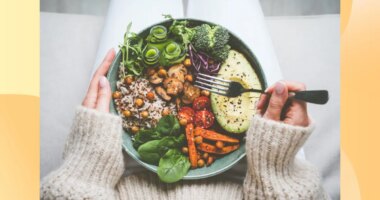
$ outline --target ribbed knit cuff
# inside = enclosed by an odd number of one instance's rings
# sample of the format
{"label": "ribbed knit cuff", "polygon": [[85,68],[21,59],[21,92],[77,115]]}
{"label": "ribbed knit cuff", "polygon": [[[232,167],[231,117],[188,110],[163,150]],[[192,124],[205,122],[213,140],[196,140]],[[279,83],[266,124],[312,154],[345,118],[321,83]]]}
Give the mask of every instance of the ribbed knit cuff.
{"label": "ribbed knit cuff", "polygon": [[81,106],[77,108],[77,109],[73,125],[64,150],[64,167],[66,167],[62,174],[69,176],[75,177],[84,181],[88,181],[96,183],[100,185],[109,186],[115,186],[122,174],[124,169],[124,165],[122,151],[122,131],[121,118],[112,114],[100,112],[93,109],[89,109]]}
{"label": "ribbed knit cuff", "polygon": [[307,127],[294,126],[283,123],[265,119],[259,116],[254,116],[251,122],[251,126],[247,133],[247,137],[246,141],[247,145],[247,153],[248,161],[251,161],[259,159],[260,161],[265,163],[283,166],[284,165],[288,165],[290,161],[294,159],[296,154],[305,142],[310,135],[314,129],[314,125],[312,124]]}
{"label": "ribbed knit cuff", "polygon": [[312,199],[320,193],[319,178],[317,171],[311,165],[304,161],[300,161],[295,158],[296,154],[313,131],[314,125],[312,124],[307,127],[294,126],[270,120],[264,119],[259,116],[255,116],[252,120],[250,129],[247,132],[246,147],[248,170],[244,185],[246,198],[256,197],[266,199]]}

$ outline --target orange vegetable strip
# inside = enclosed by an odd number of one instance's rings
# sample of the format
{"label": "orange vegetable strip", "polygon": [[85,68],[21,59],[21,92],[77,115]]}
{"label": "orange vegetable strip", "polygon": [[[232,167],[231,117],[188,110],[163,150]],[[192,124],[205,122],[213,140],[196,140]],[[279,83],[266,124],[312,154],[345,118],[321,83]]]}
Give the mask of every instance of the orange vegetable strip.
{"label": "orange vegetable strip", "polygon": [[202,144],[198,145],[198,149],[205,152],[216,154],[227,154],[239,148],[240,145],[238,144],[236,145],[226,146],[221,149],[216,148],[216,146],[210,144],[204,143],[200,143]]}
{"label": "orange vegetable strip", "polygon": [[229,143],[239,143],[239,140],[234,138],[223,135],[213,131],[204,129],[199,127],[198,126],[195,130],[195,136],[201,136],[209,140],[216,141],[221,141]]}
{"label": "orange vegetable strip", "polygon": [[197,152],[194,141],[194,128],[193,124],[188,124],[186,127],[186,135],[188,146],[189,157],[192,169],[197,167]]}

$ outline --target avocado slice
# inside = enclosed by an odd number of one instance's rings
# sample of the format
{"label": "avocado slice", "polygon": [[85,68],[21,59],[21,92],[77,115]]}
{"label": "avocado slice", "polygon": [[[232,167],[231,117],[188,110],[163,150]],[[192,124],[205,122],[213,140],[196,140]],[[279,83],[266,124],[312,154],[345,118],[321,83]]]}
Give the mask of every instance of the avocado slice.
{"label": "avocado slice", "polygon": [[[222,128],[228,132],[239,134],[243,133],[248,130],[251,118],[256,112],[255,105],[261,95],[258,93],[244,93],[236,98],[231,98],[212,93],[211,96],[211,105],[217,121]],[[222,65],[217,77],[225,79],[239,82],[246,88],[250,88],[263,89],[256,73],[244,55],[234,50],[230,50],[228,57]]]}

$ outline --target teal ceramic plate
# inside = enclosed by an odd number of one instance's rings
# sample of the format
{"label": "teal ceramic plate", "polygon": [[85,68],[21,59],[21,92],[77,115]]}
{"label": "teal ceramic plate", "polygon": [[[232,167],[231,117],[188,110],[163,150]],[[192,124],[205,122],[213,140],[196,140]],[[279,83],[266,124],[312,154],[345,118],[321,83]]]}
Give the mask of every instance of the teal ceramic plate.
{"label": "teal ceramic plate", "polygon": [[[243,143],[239,149],[221,158],[216,159],[214,163],[210,166],[196,169],[190,169],[187,175],[182,178],[188,180],[201,179],[217,175],[229,169],[245,156],[245,144]],[[234,49],[244,54],[248,60],[258,76],[262,86],[266,89],[266,81],[263,72],[259,63],[253,53],[249,49],[237,36],[230,32],[230,38],[229,45]],[[157,166],[146,163],[141,160],[137,151],[133,147],[131,138],[129,134],[124,130],[123,139],[123,148],[130,156],[147,169],[156,173],[157,171]],[[121,52],[119,51],[114,60],[108,73],[107,78],[110,80],[112,91],[116,91],[116,84],[118,77],[118,70],[121,60]],[[148,27],[138,34],[144,38],[149,34],[150,28],[156,25],[163,25],[169,27],[172,21],[165,21]],[[206,23],[212,25],[216,25],[213,23],[200,20],[191,19],[187,19],[192,27],[197,25]],[[112,100],[110,107],[110,111],[113,113],[118,114],[118,113]]]}

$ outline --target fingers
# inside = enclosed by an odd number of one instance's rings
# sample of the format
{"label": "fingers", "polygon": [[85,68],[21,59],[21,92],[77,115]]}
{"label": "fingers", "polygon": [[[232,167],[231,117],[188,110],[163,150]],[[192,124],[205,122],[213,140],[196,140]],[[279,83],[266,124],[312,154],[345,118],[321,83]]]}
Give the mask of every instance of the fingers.
{"label": "fingers", "polygon": [[99,81],[100,76],[104,76],[107,72],[115,56],[115,52],[114,49],[110,49],[99,67],[96,71],[90,83],[88,91],[82,105],[88,108],[95,108],[96,104],[98,91]]}
{"label": "fingers", "polygon": [[106,55],[99,67],[96,71],[94,75],[95,76],[107,75],[105,74],[108,72],[109,68],[111,65],[116,54],[114,49],[113,48],[109,50]]}
{"label": "fingers", "polygon": [[279,121],[281,117],[281,113],[284,106],[288,98],[288,89],[285,84],[286,83],[281,82],[277,82],[273,88],[272,90],[273,90],[272,94],[269,100],[268,106],[263,116],[265,118],[277,121]]}
{"label": "fingers", "polygon": [[309,117],[307,112],[307,108],[306,103],[298,100],[293,100],[291,105],[285,115],[284,122],[284,123],[296,126],[301,126],[306,127],[308,126],[310,122]]}
{"label": "fingers", "polygon": [[266,102],[267,103],[269,96],[265,94],[261,94],[260,98],[256,105],[256,106],[258,110],[262,110],[265,106]]}
{"label": "fingers", "polygon": [[[301,91],[306,90],[306,88],[305,84],[300,82],[292,81],[282,80],[284,81],[280,81],[285,84],[285,85],[288,89],[288,91]],[[266,92],[271,93],[273,92],[275,85],[272,86],[266,89]]]}
{"label": "fingers", "polygon": [[109,112],[109,107],[111,99],[111,91],[110,84],[106,77],[105,76],[101,76],[99,79],[99,87],[96,104],[96,110],[103,112]]}

